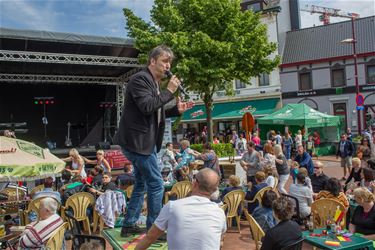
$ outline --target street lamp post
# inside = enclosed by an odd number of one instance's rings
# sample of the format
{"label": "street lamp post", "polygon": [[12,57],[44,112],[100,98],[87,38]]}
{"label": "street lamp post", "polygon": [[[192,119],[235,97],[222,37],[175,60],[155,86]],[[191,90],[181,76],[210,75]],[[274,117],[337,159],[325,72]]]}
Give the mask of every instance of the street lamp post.
{"label": "street lamp post", "polygon": [[[343,43],[351,43],[352,45],[353,50],[354,66],[355,75],[354,75],[356,90],[356,97],[359,95],[360,91],[358,79],[358,67],[357,63],[356,44],[355,29],[354,22],[355,18],[353,17],[351,18],[352,34],[352,38],[347,39],[340,41]],[[361,110],[359,109],[357,109],[357,119],[358,129],[358,133],[361,134],[361,127],[362,129],[361,122]]]}

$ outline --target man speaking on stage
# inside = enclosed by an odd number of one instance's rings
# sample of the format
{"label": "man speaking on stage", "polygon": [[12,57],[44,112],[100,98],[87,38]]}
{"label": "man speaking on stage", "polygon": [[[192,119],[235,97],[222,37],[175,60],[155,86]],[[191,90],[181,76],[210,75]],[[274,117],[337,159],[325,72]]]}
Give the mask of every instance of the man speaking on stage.
{"label": "man speaking on stage", "polygon": [[145,232],[145,229],[141,229],[136,224],[142,208],[145,190],[147,193],[147,206],[148,212],[146,224],[148,229],[150,228],[157,217],[162,207],[162,202],[164,190],[162,176],[158,165],[156,153],[160,150],[164,134],[165,124],[165,117],[178,116],[193,106],[194,102],[183,102],[178,99],[175,106],[169,109],[163,107],[174,98],[174,94],[181,83],[179,79],[173,75],[170,79],[165,90],[160,90],[160,83],[170,69],[172,61],[174,56],[172,51],[168,46],[160,45],[150,51],[146,68],[132,76],[126,87],[124,108],[121,116],[118,133],[115,136],[115,143],[121,146],[123,153],[132,163],[134,167],[135,183],[132,195],[129,203],[127,212],[121,232],[121,237],[126,237],[133,234],[139,234]]}

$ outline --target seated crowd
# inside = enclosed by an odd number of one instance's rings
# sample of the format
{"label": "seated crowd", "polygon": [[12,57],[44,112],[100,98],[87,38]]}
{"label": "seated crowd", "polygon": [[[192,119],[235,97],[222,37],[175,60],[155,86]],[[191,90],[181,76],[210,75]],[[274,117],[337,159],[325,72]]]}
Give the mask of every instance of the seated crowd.
{"label": "seated crowd", "polygon": [[[243,215],[245,209],[257,222],[265,234],[261,249],[280,249],[302,240],[303,225],[299,225],[311,220],[312,215],[311,206],[317,200],[329,198],[341,203],[347,213],[350,208],[349,196],[357,205],[348,222],[348,230],[353,233],[360,233],[371,239],[375,238],[375,208],[374,204],[375,188],[375,169],[369,164],[364,165],[359,157],[350,158],[350,165],[348,178],[339,179],[327,176],[324,172],[324,164],[320,161],[312,161],[312,153],[306,150],[302,143],[296,145],[296,155],[291,161],[290,154],[278,141],[267,141],[262,152],[258,151],[259,147],[252,141],[245,142],[246,148],[242,153],[240,164],[246,174],[246,181],[235,175],[229,176],[228,182],[224,181],[218,158],[209,143],[204,143],[202,152],[191,150],[189,140],[180,140],[180,149],[176,150],[171,143],[166,143],[166,149],[161,159],[162,165],[160,170],[166,192],[178,181],[191,181],[192,188],[188,198],[177,200],[173,199],[165,205],[145,237],[141,240],[136,249],[146,249],[166,231],[168,244],[171,249],[219,249],[221,237],[227,229],[225,213],[220,207],[225,203],[225,197],[238,190],[243,191],[245,208],[240,206],[236,209],[238,216]],[[64,160],[71,163],[63,174],[59,192],[53,190],[53,178],[44,179],[44,190],[35,193],[32,200],[44,197],[41,202],[38,218],[30,216],[31,223],[27,225],[19,243],[20,249],[37,248],[45,244],[49,237],[63,222],[58,213],[57,207],[64,206],[71,195],[83,192],[90,193],[95,199],[95,205],[86,212],[92,222],[94,209],[105,218],[104,221],[107,226],[114,227],[116,215],[125,212],[126,198],[132,195],[122,192],[135,183],[132,166],[126,166],[123,173],[112,180],[111,169],[103,156],[105,152],[98,150],[96,160],[89,160],[79,154],[77,150],[72,149]],[[97,165],[86,173],[85,163]],[[203,161],[203,165],[198,171],[196,159]],[[295,204],[299,205],[296,214]],[[116,205],[111,204],[116,199]],[[296,217],[302,219],[297,222]]]}

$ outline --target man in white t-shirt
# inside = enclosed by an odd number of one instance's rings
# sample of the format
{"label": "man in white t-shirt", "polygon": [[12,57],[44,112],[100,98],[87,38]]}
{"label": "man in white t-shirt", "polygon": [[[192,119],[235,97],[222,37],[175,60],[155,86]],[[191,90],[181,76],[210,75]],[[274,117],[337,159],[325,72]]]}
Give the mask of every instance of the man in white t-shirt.
{"label": "man in white t-shirt", "polygon": [[163,207],[159,215],[145,237],[139,243],[136,247],[137,250],[146,249],[162,235],[167,230],[168,249],[172,250],[177,249],[178,250],[220,249],[220,243],[222,234],[226,231],[226,221],[224,211],[215,203],[210,201],[211,194],[216,191],[220,179],[216,172],[210,169],[206,168],[197,173],[193,182],[192,195],[186,198],[170,202]]}

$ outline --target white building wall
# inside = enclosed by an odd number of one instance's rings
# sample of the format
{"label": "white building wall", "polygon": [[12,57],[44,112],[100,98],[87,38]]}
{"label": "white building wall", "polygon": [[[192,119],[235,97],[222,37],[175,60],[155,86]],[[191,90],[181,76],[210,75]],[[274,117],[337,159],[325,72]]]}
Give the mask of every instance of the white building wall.
{"label": "white building wall", "polygon": [[312,71],[312,77],[313,85],[313,89],[330,88],[331,86],[330,74],[330,69],[328,68],[321,68],[313,70]]}
{"label": "white building wall", "polygon": [[278,49],[279,54],[282,55],[285,44],[286,32],[290,31],[291,29],[290,15],[289,2],[288,0],[280,0],[279,4],[281,8],[281,12],[279,13],[277,17],[278,35],[279,48]]}

